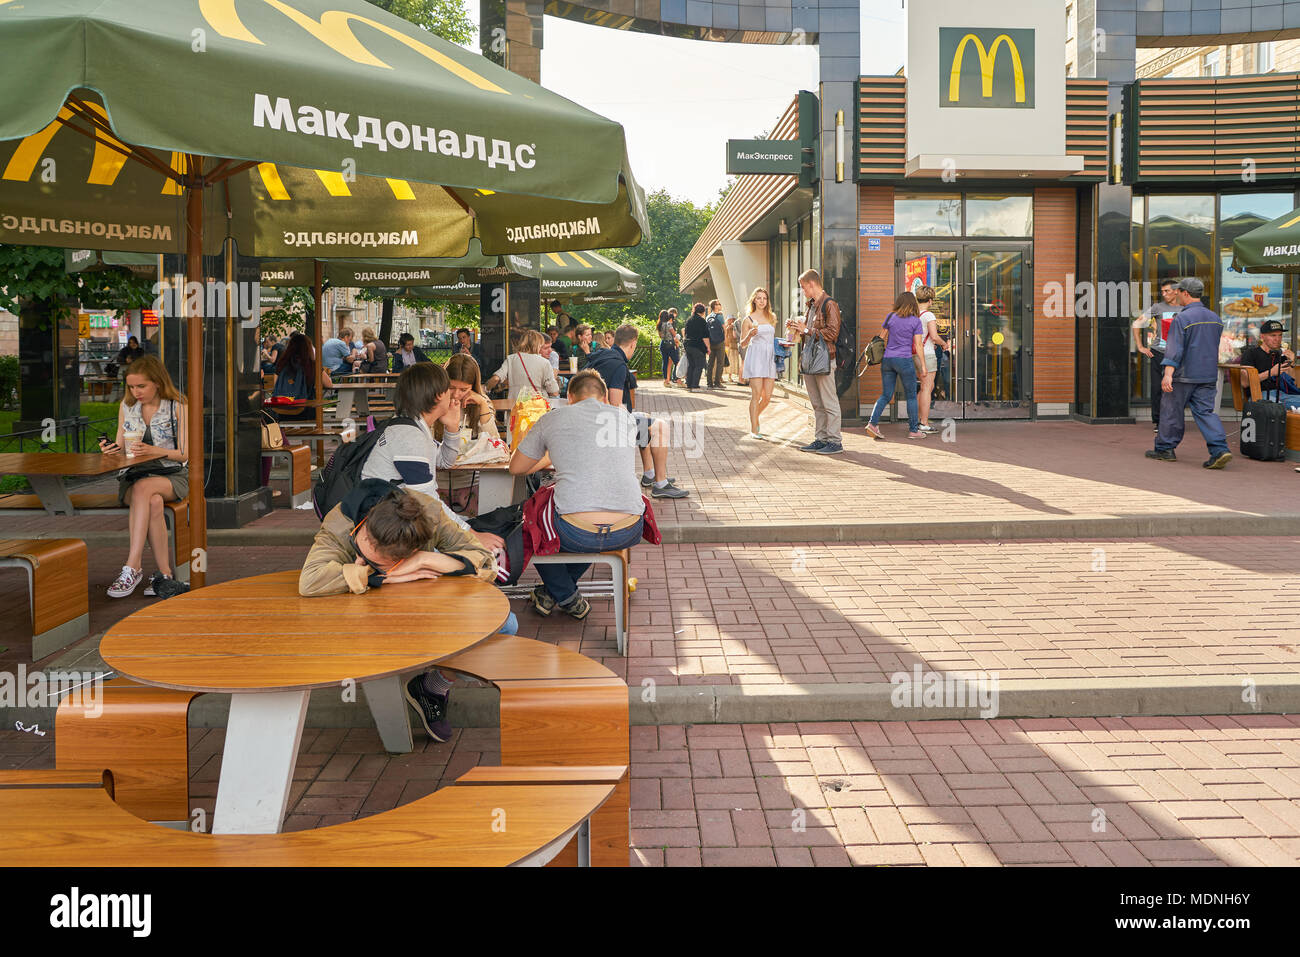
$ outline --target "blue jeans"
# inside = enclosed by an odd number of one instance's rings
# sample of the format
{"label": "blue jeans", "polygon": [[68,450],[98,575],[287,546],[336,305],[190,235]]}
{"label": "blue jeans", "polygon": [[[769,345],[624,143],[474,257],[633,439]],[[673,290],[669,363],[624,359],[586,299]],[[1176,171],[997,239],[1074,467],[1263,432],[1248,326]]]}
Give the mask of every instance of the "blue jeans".
{"label": "blue jeans", "polygon": [[505,623],[499,628],[498,634],[515,635],[518,631],[518,620],[513,611],[509,613]]}
{"label": "blue jeans", "polygon": [[870,420],[870,425],[877,426],[884,407],[893,397],[898,379],[902,381],[909,419],[909,428],[912,433],[919,431],[919,420],[917,400],[918,383],[914,361],[910,355],[906,357],[885,357],[882,362],[882,393],[876,402]]}
{"label": "blue jeans", "polygon": [[[555,525],[563,552],[593,553],[619,550],[632,547],[642,539],[643,519],[624,529],[602,532],[592,532],[572,525],[556,514]],[[590,567],[590,563],[571,563],[567,564],[540,564],[536,566],[546,590],[559,604],[566,604],[578,592],[578,581]]]}
{"label": "blue jeans", "polygon": [[679,359],[679,353],[675,345],[666,340],[660,340],[660,347],[662,376],[667,379],[669,363],[676,363]]}
{"label": "blue jeans", "polygon": [[1156,451],[1171,451],[1178,446],[1184,436],[1185,428],[1184,410],[1190,405],[1194,420],[1206,442],[1210,455],[1215,456],[1228,450],[1225,430],[1215,408],[1216,382],[1188,383],[1174,380],[1172,393],[1166,393],[1161,404],[1159,430],[1155,443]]}

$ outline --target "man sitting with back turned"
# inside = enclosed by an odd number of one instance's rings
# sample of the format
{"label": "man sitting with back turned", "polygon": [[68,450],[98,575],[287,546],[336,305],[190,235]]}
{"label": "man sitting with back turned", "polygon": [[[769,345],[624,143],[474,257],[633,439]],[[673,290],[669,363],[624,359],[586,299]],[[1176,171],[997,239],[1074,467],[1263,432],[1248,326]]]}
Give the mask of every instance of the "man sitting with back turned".
{"label": "man sitting with back turned", "polygon": [[[642,537],[645,504],[634,471],[637,423],[623,408],[605,403],[606,385],[597,372],[588,368],[569,380],[568,404],[548,411],[531,428],[511,457],[511,474],[526,474],[544,466],[547,457],[556,474],[554,497],[554,523],[561,551],[587,553],[621,550],[635,545]],[[538,613],[547,617],[556,607],[577,620],[585,619],[591,606],[578,590],[578,581],[590,566],[576,563],[537,565],[543,583],[535,587],[531,600]]]}

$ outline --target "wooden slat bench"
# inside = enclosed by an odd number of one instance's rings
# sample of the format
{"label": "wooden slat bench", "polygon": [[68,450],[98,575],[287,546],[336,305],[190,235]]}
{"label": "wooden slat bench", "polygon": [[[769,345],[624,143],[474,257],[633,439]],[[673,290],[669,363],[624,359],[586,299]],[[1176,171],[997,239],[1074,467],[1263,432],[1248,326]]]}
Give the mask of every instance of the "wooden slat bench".
{"label": "wooden slat bench", "polygon": [[15,770],[0,770],[0,790],[30,788],[79,788],[104,790],[110,798],[114,796],[114,780],[110,770],[81,770],[17,769]]}
{"label": "wooden slat bench", "polygon": [[[172,548],[173,575],[179,581],[189,582],[190,573],[190,532],[187,499],[164,503],[164,518]],[[129,508],[119,502],[116,493],[73,493],[69,498],[77,512],[92,512],[112,514],[129,514]],[[13,494],[0,495],[0,514],[25,512],[43,509],[41,501],[35,494]]]}
{"label": "wooden slat bench", "polygon": [[32,624],[32,661],[38,661],[89,635],[88,569],[86,544],[81,539],[28,539],[0,540],[0,566],[18,566],[27,570]]}
{"label": "wooden slat bench", "polygon": [[575,839],[584,850],[587,843],[586,822],[607,802],[627,773],[626,765],[561,772],[551,768],[515,769],[508,780],[495,781],[470,773],[454,784],[408,804],[366,818],[312,830],[274,834],[202,834],[165,828],[144,821],[115,804],[103,787],[65,786],[0,787],[0,858],[7,866],[112,867],[177,866],[495,866],[544,864]]}
{"label": "wooden slat bench", "polygon": [[189,794],[188,711],[196,693],[146,686],[118,677],[100,684],[93,694],[69,694],[58,705],[55,721],[55,764],[59,770],[108,769],[114,773],[119,804],[143,820],[181,822],[190,818]]}
{"label": "wooden slat bench", "polygon": [[[586,766],[628,765],[630,749],[628,689],[625,683],[607,668],[584,655],[544,642],[515,636],[495,635],[466,651],[440,661],[438,667],[474,676],[495,686],[500,690],[500,739],[501,769],[479,769],[477,774],[491,780],[509,780],[519,767],[540,766],[564,767],[576,771]],[[596,866],[629,866],[630,784],[623,776],[609,800],[591,819],[591,863]],[[572,865],[580,862],[577,844],[567,847],[554,863]]]}
{"label": "wooden slat bench", "polygon": [[288,474],[279,476],[273,473],[271,477],[272,488],[276,491],[280,504],[290,508],[296,508],[309,500],[312,486],[311,474],[312,468],[312,449],[304,444],[295,445],[287,443],[279,449],[262,448],[262,455],[271,458],[273,470],[277,465]]}

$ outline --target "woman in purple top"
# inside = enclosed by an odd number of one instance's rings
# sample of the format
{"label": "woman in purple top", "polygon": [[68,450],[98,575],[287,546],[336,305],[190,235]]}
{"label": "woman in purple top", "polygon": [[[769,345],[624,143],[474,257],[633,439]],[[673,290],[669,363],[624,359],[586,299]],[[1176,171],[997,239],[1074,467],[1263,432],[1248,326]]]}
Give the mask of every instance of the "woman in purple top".
{"label": "woman in purple top", "polygon": [[882,332],[886,342],[882,367],[882,393],[876,402],[866,431],[879,441],[884,438],[878,427],[879,418],[885,406],[893,397],[898,379],[902,381],[909,419],[909,439],[924,439],[926,434],[920,430],[917,399],[918,381],[913,354],[920,352],[924,329],[919,318],[919,305],[913,293],[904,291],[896,300],[890,315],[885,321]]}

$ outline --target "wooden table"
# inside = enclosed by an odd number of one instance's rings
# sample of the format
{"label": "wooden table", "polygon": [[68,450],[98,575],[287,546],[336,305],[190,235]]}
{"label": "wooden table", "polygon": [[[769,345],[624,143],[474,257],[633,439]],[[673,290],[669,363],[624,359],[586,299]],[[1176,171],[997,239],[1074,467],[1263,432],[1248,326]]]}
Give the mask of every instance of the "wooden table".
{"label": "wooden table", "polygon": [[110,669],[141,683],[174,689],[232,694],[216,804],[215,833],[277,833],[284,818],[310,692],[318,689],[346,695],[361,687],[387,751],[410,752],[412,741],[402,679],[495,634],[510,615],[508,598],[490,583],[466,576],[391,585],[367,593],[305,598],[298,595],[298,570],[224,582],[147,606],[112,627],[101,640],[100,653]]}
{"label": "wooden table", "polygon": [[523,498],[522,492],[524,475],[512,475],[509,471],[509,462],[486,464],[453,465],[448,471],[455,472],[479,471],[478,515],[482,515],[494,509],[510,505]]}
{"label": "wooden table", "polygon": [[334,413],[338,419],[345,420],[354,414],[361,416],[370,415],[368,391],[375,390],[393,391],[396,385],[395,381],[365,383],[344,381],[340,382],[336,380],[333,388],[338,389],[339,401]]}
{"label": "wooden table", "polygon": [[148,462],[165,457],[167,453],[161,451],[142,453],[129,457],[121,453],[8,453],[0,454],[0,475],[24,475],[49,515],[77,515],[64,482],[67,477],[96,477],[110,474],[129,466]]}

